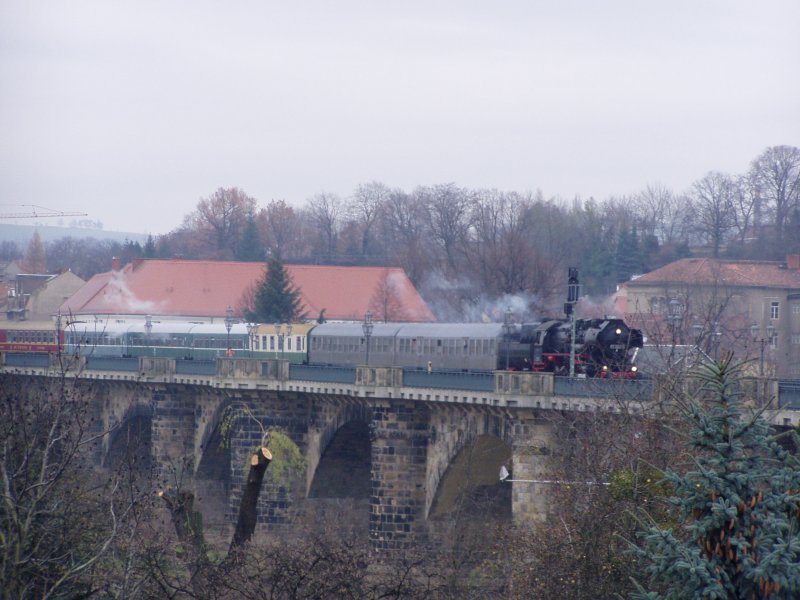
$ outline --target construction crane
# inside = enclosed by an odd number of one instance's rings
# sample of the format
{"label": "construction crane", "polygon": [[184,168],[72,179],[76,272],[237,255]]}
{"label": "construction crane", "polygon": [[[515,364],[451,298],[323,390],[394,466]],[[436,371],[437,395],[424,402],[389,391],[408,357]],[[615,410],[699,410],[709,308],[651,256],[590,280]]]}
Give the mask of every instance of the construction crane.
{"label": "construction crane", "polygon": [[6,213],[0,213],[0,219],[12,219],[35,218],[66,217],[79,216],[88,216],[87,213],[79,212],[70,212],[58,211],[35,205],[13,205],[15,206],[28,207],[32,208],[30,212]]}

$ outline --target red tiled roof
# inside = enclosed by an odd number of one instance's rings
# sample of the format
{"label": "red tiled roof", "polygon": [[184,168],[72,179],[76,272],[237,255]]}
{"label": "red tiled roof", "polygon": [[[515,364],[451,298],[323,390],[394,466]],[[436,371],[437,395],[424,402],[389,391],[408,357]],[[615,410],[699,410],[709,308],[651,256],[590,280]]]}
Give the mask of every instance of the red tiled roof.
{"label": "red tiled roof", "polygon": [[[97,274],[60,307],[63,314],[147,314],[167,316],[224,316],[227,307],[232,306],[239,315],[246,292],[264,275],[264,263],[211,261],[169,260],[137,260],[120,270]],[[404,272],[400,268],[285,265],[294,284],[300,291],[303,310],[308,318],[316,318],[324,307],[326,319],[354,320],[363,318],[366,310],[374,310],[375,297],[388,280],[402,318],[397,320],[420,321],[434,321],[433,315]]]}
{"label": "red tiled roof", "polygon": [[628,287],[663,285],[676,283],[777,288],[786,289],[800,289],[800,270],[786,267],[784,263],[768,261],[729,261],[706,258],[685,258],[671,263],[626,283]]}

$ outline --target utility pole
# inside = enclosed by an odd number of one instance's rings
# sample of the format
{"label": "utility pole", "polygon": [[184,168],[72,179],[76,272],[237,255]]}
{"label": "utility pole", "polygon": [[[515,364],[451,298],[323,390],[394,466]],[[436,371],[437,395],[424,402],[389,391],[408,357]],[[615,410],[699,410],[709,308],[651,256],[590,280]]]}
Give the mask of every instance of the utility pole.
{"label": "utility pole", "polygon": [[568,269],[568,294],[567,301],[564,305],[564,312],[571,322],[570,353],[570,367],[569,376],[574,379],[575,373],[575,351],[576,323],[575,306],[578,301],[580,290],[580,286],[578,278],[578,270],[575,266]]}

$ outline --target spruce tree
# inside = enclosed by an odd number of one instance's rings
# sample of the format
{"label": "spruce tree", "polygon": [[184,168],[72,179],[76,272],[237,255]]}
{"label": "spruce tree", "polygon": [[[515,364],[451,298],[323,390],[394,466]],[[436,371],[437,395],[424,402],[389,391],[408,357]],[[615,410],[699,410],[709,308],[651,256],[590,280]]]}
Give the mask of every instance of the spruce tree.
{"label": "spruce tree", "polygon": [[303,317],[301,313],[300,291],[293,285],[290,277],[278,254],[274,253],[268,260],[264,275],[257,285],[254,301],[254,309],[247,314],[248,319],[264,323],[287,323],[299,320]]}
{"label": "spruce tree", "polygon": [[718,363],[702,367],[698,374],[702,387],[696,399],[688,404],[686,415],[692,424],[689,465],[683,474],[669,470],[663,474],[672,496],[666,499],[675,512],[677,521],[672,528],[652,524],[640,533],[642,544],[633,549],[645,562],[652,592],[640,589],[633,597],[643,599],[787,599],[800,597],[800,533],[797,526],[800,513],[800,461],[773,438],[771,426],[760,416],[744,409],[738,379],[738,369],[728,355]]}
{"label": "spruce tree", "polygon": [[637,230],[634,225],[632,229],[624,228],[620,231],[619,235],[614,259],[618,282],[628,281],[632,275],[641,272],[642,262]]}

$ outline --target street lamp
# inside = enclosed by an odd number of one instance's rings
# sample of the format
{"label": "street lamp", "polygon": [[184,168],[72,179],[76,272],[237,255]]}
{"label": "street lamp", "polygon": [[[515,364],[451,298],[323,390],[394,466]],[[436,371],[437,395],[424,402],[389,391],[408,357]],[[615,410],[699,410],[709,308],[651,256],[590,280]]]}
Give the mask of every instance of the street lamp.
{"label": "street lamp", "polygon": [[279,323],[275,323],[274,327],[275,327],[278,344],[278,350],[280,354],[280,358],[282,359],[284,334],[282,331],[282,325]]}
{"label": "street lamp", "polygon": [[504,314],[503,328],[503,332],[505,344],[505,369],[509,371],[509,341],[513,325],[512,324],[512,315],[511,308],[508,306]]}
{"label": "street lamp", "polygon": [[248,355],[252,358],[252,352],[258,326],[257,323],[248,322],[247,325],[248,336],[249,346],[249,350]]}
{"label": "street lamp", "polygon": [[677,332],[682,319],[683,308],[679,300],[673,297],[669,302],[668,309],[667,319],[672,336],[672,345],[674,346],[677,341]]}
{"label": "street lamp", "polygon": [[714,359],[717,360],[719,352],[720,341],[722,333],[721,331],[719,322],[714,322],[713,327],[712,334],[713,338],[712,338],[714,346]]}
{"label": "street lamp", "polygon": [[774,326],[770,324],[767,328],[767,338],[762,337],[758,340],[758,336],[760,329],[757,323],[753,323],[750,328],[753,341],[759,341],[760,345],[760,364],[759,373],[760,377],[764,377],[764,353],[766,344],[772,342],[774,334]]}
{"label": "street lamp", "polygon": [[695,346],[699,348],[700,344],[702,340],[703,329],[703,325],[698,323],[694,323],[692,327],[695,337]]}
{"label": "street lamp", "polygon": [[62,315],[60,311],[58,311],[56,316],[55,323],[55,332],[57,349],[57,353],[61,354],[61,337],[62,319]]}
{"label": "street lamp", "polygon": [[369,360],[370,338],[372,334],[374,326],[373,320],[373,316],[371,311],[367,311],[364,320],[362,324],[362,330],[364,334],[366,342],[366,366],[369,366]]}
{"label": "street lamp", "polygon": [[233,308],[229,305],[225,311],[225,315],[224,323],[227,333],[227,343],[226,345],[229,350],[231,348],[230,341],[230,332],[232,328],[234,322],[233,317]]}

